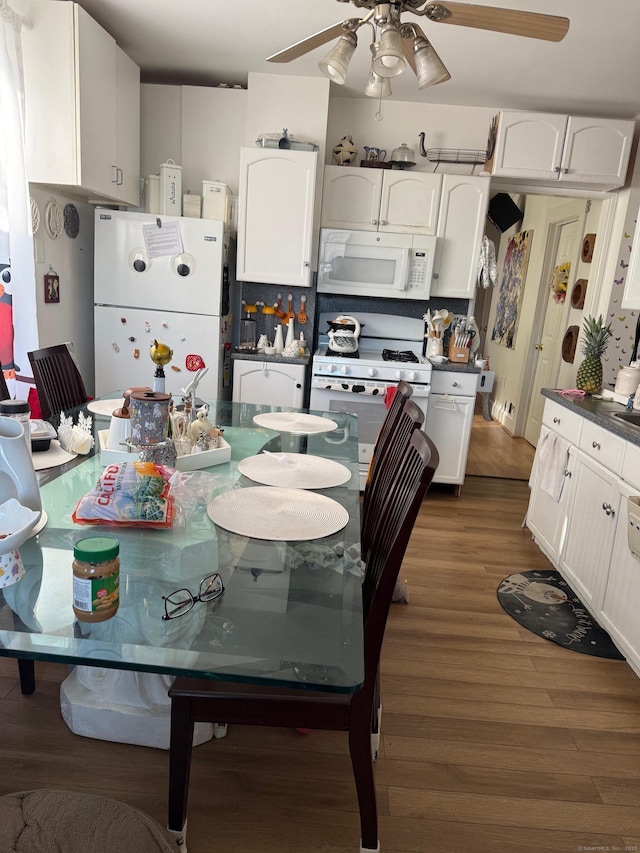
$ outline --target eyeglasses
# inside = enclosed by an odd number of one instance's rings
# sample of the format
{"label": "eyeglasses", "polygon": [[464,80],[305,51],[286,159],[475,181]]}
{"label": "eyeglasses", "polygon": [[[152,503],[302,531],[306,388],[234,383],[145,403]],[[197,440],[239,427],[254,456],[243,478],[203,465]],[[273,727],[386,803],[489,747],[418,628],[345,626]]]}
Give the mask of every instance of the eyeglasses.
{"label": "eyeglasses", "polygon": [[194,596],[187,588],[179,589],[167,596],[162,597],[165,604],[165,614],[161,619],[166,620],[177,618],[189,612],[198,601],[209,602],[221,596],[224,592],[224,587],[220,573],[214,573],[204,577],[200,583],[198,594]]}

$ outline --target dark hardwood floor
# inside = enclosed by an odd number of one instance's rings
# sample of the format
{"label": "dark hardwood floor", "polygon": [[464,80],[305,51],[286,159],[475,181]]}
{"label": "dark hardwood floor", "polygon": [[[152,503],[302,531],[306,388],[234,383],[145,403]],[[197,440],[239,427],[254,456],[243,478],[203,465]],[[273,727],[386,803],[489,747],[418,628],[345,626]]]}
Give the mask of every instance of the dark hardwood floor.
{"label": "dark hardwood floor", "polygon": [[[382,851],[391,853],[572,853],[579,850],[640,850],[640,681],[625,662],[593,658],[563,649],[522,629],[505,614],[495,598],[499,580],[516,569],[547,568],[548,564],[521,524],[529,496],[525,481],[470,476],[457,498],[447,487],[433,488],[424,502],[401,573],[409,586],[410,604],[392,606],[382,660],[383,713],[381,747],[376,769]],[[192,773],[188,835],[190,853],[356,853],[359,842],[357,807],[346,741],[342,734],[317,731],[302,736],[293,731],[235,727],[224,738],[196,747]],[[71,734],[59,715],[59,684],[69,672],[64,665],[37,664],[38,688],[31,698],[20,695],[15,660],[0,660],[2,792],[57,786],[101,794],[130,803],[166,823],[167,753],[154,749],[92,740]]]}

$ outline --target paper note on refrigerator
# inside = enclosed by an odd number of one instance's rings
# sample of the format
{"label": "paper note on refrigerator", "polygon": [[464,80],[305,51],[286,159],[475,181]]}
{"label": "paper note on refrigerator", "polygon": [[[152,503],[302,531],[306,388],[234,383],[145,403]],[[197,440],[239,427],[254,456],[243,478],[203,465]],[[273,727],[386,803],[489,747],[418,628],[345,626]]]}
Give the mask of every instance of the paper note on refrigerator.
{"label": "paper note on refrigerator", "polygon": [[147,255],[151,258],[169,255],[179,254],[183,252],[183,247],[182,238],[178,222],[168,222],[158,217],[156,223],[142,225],[143,233]]}

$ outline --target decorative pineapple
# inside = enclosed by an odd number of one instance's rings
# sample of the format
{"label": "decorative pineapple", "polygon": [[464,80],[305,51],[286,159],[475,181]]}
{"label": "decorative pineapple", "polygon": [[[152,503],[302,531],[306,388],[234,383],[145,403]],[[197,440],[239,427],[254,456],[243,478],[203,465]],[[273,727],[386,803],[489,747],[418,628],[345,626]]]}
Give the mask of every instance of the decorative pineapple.
{"label": "decorative pineapple", "polygon": [[601,358],[605,351],[612,332],[610,325],[605,325],[601,314],[597,320],[592,316],[586,317],[583,323],[583,334],[582,351],[585,357],[577,370],[576,387],[590,394],[596,394],[602,386],[603,372]]}

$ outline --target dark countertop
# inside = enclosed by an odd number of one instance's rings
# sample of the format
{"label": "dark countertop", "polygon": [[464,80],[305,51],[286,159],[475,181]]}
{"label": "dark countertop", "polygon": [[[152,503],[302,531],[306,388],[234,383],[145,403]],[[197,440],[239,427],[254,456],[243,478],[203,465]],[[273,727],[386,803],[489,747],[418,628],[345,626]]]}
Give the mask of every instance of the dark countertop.
{"label": "dark countertop", "polygon": [[296,364],[308,366],[311,360],[311,356],[307,355],[293,358],[275,354],[269,355],[262,352],[255,352],[255,353],[244,351],[232,350],[231,355],[232,360],[238,359],[243,360],[263,362]]}
{"label": "dark countertop", "polygon": [[478,374],[482,371],[472,363],[468,363],[464,364],[449,361],[439,364],[431,362],[434,371],[458,372],[463,373]]}
{"label": "dark countertop", "polygon": [[545,397],[593,422],[623,439],[633,444],[640,446],[640,427],[635,427],[614,416],[615,412],[625,412],[625,407],[617,402],[588,395],[582,398],[566,396],[553,389],[542,389],[541,393]]}

